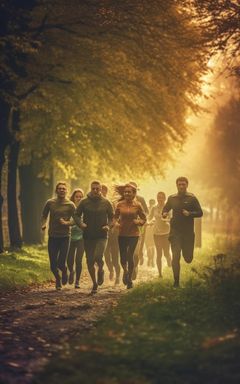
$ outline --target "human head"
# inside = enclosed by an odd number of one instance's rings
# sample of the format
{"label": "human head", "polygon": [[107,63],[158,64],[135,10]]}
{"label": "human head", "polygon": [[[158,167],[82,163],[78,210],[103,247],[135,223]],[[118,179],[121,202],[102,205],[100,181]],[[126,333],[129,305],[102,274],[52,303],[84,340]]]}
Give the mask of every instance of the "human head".
{"label": "human head", "polygon": [[105,198],[106,197],[108,192],[108,188],[107,185],[103,184],[102,185],[102,194]]}
{"label": "human head", "polygon": [[159,205],[165,204],[164,203],[166,199],[166,196],[164,192],[160,191],[157,193],[157,200]]}
{"label": "human head", "polygon": [[95,180],[91,182],[91,192],[92,196],[97,197],[97,196],[101,196],[101,193],[102,187],[100,182],[96,180]]}
{"label": "human head", "polygon": [[178,189],[178,193],[182,194],[186,193],[188,186],[188,179],[185,177],[178,177],[176,181],[177,189]]}
{"label": "human head", "polygon": [[125,199],[128,200],[133,200],[136,195],[136,188],[133,184],[129,183],[122,185],[117,185],[114,187],[115,191],[116,192],[121,196],[121,200]]}
{"label": "human head", "polygon": [[149,202],[149,207],[151,207],[155,205],[155,199],[150,199]]}
{"label": "human head", "polygon": [[71,201],[73,201],[75,205],[78,205],[81,200],[82,199],[84,195],[84,191],[80,188],[75,188],[77,189],[74,189],[70,198]]}
{"label": "human head", "polygon": [[66,197],[67,191],[67,186],[66,182],[62,181],[61,181],[57,183],[55,189],[55,193],[56,193],[58,198],[62,198],[62,199]]}
{"label": "human head", "polygon": [[136,195],[137,191],[137,189],[134,184],[130,183],[126,184],[125,185],[123,191],[123,196],[125,200],[130,201],[134,199]]}

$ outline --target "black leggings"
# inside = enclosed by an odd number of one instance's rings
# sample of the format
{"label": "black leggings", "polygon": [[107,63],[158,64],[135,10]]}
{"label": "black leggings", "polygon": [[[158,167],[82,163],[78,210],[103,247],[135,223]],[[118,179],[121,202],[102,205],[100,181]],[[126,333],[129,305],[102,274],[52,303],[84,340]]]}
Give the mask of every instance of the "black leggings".
{"label": "black leggings", "polygon": [[56,278],[59,278],[59,268],[62,272],[67,270],[66,269],[66,261],[69,245],[69,237],[49,237],[48,244],[48,250],[50,262],[50,266],[51,270]]}
{"label": "black leggings", "polygon": [[76,275],[76,281],[79,281],[82,270],[82,260],[84,252],[84,246],[83,239],[79,239],[81,240],[73,241],[73,239],[70,243],[70,244],[67,261],[68,268],[70,272],[73,272],[74,264],[75,261]]}
{"label": "black leggings", "polygon": [[120,254],[120,258],[121,264],[124,270],[128,267],[129,278],[131,281],[134,267],[134,260],[133,258],[134,252],[138,242],[139,236],[134,236],[130,237],[124,236],[119,236],[118,239]]}

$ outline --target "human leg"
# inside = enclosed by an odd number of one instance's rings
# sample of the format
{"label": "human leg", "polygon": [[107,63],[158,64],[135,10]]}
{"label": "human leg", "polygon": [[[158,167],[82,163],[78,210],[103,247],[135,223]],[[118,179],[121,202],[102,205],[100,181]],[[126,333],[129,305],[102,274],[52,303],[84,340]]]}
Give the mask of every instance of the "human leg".
{"label": "human leg", "polygon": [[69,271],[69,284],[72,284],[74,279],[74,262],[77,246],[77,242],[75,241],[70,241],[70,244],[67,259],[67,264]]}
{"label": "human leg", "polygon": [[191,233],[184,233],[182,237],[182,254],[185,261],[185,262],[190,263],[191,263],[193,259],[194,247],[195,236],[194,232],[189,232]]}
{"label": "human leg", "polygon": [[82,270],[82,261],[84,252],[84,248],[83,239],[81,239],[77,241],[76,256],[76,273],[75,284],[75,288],[79,288],[79,282]]}
{"label": "human leg", "polygon": [[172,267],[174,280],[174,284],[175,286],[179,286],[180,268],[181,247],[181,236],[178,234],[173,234],[169,236],[169,240],[171,245],[172,255]]}
{"label": "human leg", "polygon": [[48,251],[50,264],[50,268],[56,280],[56,289],[60,289],[61,287],[61,282],[60,275],[58,269],[58,259],[59,247],[59,243],[57,238],[49,237],[48,242]]}

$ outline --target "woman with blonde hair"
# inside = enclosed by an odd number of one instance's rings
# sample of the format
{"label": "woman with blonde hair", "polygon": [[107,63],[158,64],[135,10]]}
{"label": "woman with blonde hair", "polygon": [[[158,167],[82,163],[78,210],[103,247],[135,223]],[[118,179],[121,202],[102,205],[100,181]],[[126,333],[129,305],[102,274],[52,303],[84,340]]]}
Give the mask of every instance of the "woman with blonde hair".
{"label": "woman with blonde hair", "polygon": [[119,202],[117,203],[115,212],[114,216],[116,224],[119,228],[119,233],[118,240],[120,253],[120,257],[121,265],[123,269],[123,282],[129,290],[133,286],[132,279],[132,275],[134,267],[134,261],[133,259],[134,251],[138,242],[139,236],[140,235],[139,226],[143,226],[146,221],[146,216],[143,210],[141,203],[136,200],[136,196],[137,188],[130,183],[123,185],[118,185],[114,187],[115,190],[120,196]]}

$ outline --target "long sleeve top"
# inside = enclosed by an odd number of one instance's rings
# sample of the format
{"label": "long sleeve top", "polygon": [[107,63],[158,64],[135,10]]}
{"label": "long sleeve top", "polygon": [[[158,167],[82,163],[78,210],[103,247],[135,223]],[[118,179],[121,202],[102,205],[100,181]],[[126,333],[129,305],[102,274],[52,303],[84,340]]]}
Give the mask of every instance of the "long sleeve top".
{"label": "long sleeve top", "polygon": [[43,209],[42,216],[42,225],[46,224],[48,216],[49,214],[49,229],[48,231],[49,237],[65,237],[70,236],[71,230],[69,226],[64,225],[60,223],[60,219],[62,218],[66,220],[70,220],[73,216],[76,208],[74,204],[71,200],[67,199],[62,200],[57,198],[52,198],[47,201]]}
{"label": "long sleeve top", "polygon": [[[138,236],[140,235],[139,226],[144,225],[146,221],[146,216],[143,210],[141,203],[134,199],[133,201],[129,202],[125,200],[120,201],[117,205],[115,211],[114,218],[119,221],[120,226],[119,227],[119,236],[124,236],[131,237]],[[138,218],[142,219],[140,224],[135,224],[133,220],[136,219],[140,219]]]}
{"label": "long sleeve top", "polygon": [[[195,196],[191,193],[187,193],[183,194],[176,194],[169,196],[168,200],[163,208],[163,213],[168,212],[172,209],[172,217],[170,223],[171,227],[171,231],[176,230],[180,232],[189,231],[193,231],[194,227],[194,218],[202,217],[203,213],[199,202]],[[190,214],[188,217],[183,214],[183,210],[187,210]]]}

